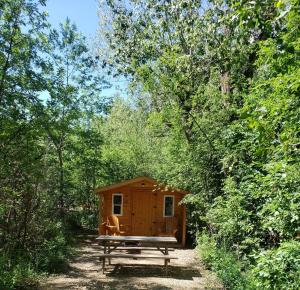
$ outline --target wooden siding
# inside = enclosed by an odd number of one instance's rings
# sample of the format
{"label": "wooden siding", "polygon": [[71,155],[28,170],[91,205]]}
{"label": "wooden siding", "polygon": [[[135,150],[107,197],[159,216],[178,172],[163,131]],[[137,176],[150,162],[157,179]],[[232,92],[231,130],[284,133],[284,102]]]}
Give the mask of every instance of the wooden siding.
{"label": "wooden siding", "polygon": [[143,180],[115,188],[109,189],[98,196],[103,197],[102,208],[102,221],[105,221],[108,216],[112,215],[112,195],[115,193],[121,193],[123,196],[123,207],[122,216],[118,216],[121,225],[124,225],[120,230],[125,231],[125,235],[154,236],[158,235],[165,227],[166,217],[164,217],[164,195],[170,195],[174,196],[174,215],[178,220],[178,231],[177,236],[180,242],[185,243],[185,211],[184,206],[178,204],[185,194],[175,191],[158,188],[153,182],[147,180]]}

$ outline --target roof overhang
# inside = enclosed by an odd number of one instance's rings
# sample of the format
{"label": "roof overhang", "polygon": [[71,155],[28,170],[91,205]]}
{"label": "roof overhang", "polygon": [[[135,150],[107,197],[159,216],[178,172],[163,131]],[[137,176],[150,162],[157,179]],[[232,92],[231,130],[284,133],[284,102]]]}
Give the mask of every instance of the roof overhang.
{"label": "roof overhang", "polygon": [[120,188],[134,183],[141,182],[145,181],[145,182],[149,183],[155,187],[160,190],[167,190],[174,191],[184,194],[182,195],[188,194],[188,192],[176,188],[172,188],[166,185],[162,184],[155,180],[149,177],[145,176],[141,176],[128,180],[127,180],[117,183],[107,186],[97,188],[95,191],[97,194],[101,194],[107,192],[107,191]]}

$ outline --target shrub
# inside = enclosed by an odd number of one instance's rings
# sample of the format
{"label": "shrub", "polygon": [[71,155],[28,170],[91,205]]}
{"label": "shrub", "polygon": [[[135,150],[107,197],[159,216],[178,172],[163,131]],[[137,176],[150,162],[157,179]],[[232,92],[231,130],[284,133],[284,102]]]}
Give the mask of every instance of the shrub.
{"label": "shrub", "polygon": [[66,243],[64,237],[56,237],[52,239],[44,242],[43,246],[40,250],[38,257],[38,268],[43,271],[54,273],[56,273],[61,272],[65,270],[67,266],[67,258],[70,253],[70,249]]}
{"label": "shrub", "polygon": [[12,279],[11,275],[8,270],[7,258],[6,255],[5,256],[3,252],[0,256],[0,289],[11,289]]}
{"label": "shrub", "polygon": [[45,227],[39,229],[38,239],[26,243],[27,247],[6,249],[5,251],[0,252],[0,289],[10,290],[11,289],[37,289],[39,277],[43,274],[50,273],[55,273],[64,271],[67,267],[68,258],[72,253],[72,249],[69,245],[69,240],[66,239],[67,234],[62,223],[54,221],[49,221],[43,225]]}
{"label": "shrub", "polygon": [[66,221],[66,225],[68,226],[69,230],[75,231],[84,230],[93,230],[97,229],[98,225],[98,211],[92,211],[88,209],[80,209],[82,210],[70,211],[68,214]]}
{"label": "shrub", "polygon": [[71,254],[72,251],[70,245],[69,247],[68,242],[65,238],[66,234],[61,223],[50,223],[47,228],[47,230],[45,233],[45,237],[41,245],[39,245],[39,249],[36,254],[36,267],[42,271],[56,273],[64,271],[67,267],[68,258]]}
{"label": "shrub", "polygon": [[227,289],[252,289],[251,282],[242,270],[241,264],[237,259],[234,254],[229,251],[224,247],[218,248],[216,242],[210,237],[206,235],[202,235],[198,237],[198,249],[203,262],[211,269],[216,273],[223,283],[224,287]]}
{"label": "shrub", "polygon": [[281,244],[279,248],[262,252],[257,256],[257,265],[252,269],[252,273],[255,279],[255,284],[258,289],[288,289],[290,290],[295,289],[299,289],[300,277],[300,243],[296,241],[289,241]]}
{"label": "shrub", "polygon": [[[27,260],[18,258],[17,261],[12,261],[7,255],[3,254],[0,257],[0,289],[4,289],[8,290],[13,289],[24,289],[22,290],[29,289],[37,289],[39,284],[38,279],[38,274],[34,270],[31,264],[29,264]],[[12,262],[16,262],[13,265]]]}
{"label": "shrub", "polygon": [[15,266],[12,272],[13,283],[14,289],[23,290],[29,290],[38,289],[39,281],[39,277],[30,264],[28,266],[28,262],[29,261],[23,260]]}

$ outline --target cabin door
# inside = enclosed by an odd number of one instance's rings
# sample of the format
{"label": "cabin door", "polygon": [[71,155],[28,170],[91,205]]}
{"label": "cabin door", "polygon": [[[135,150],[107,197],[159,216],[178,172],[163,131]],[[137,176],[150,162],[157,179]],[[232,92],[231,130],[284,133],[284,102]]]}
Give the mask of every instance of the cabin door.
{"label": "cabin door", "polygon": [[153,196],[151,192],[143,191],[138,191],[136,192],[132,192],[132,208],[131,212],[132,218],[132,235],[151,236],[152,234],[152,218],[153,200]]}

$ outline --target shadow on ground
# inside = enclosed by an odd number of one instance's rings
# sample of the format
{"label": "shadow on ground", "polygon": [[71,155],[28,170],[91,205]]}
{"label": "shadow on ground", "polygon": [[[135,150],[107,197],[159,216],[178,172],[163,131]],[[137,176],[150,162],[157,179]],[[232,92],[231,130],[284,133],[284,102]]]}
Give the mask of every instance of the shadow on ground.
{"label": "shadow on ground", "polygon": [[202,277],[198,270],[192,269],[189,267],[177,266],[173,266],[169,265],[167,272],[163,266],[144,264],[146,265],[140,264],[136,264],[138,265],[132,264],[131,265],[115,264],[112,271],[107,271],[106,274],[107,277],[122,277],[120,276],[127,277],[156,277],[160,276],[166,278],[170,278],[188,280],[193,280],[194,277]]}
{"label": "shadow on ground", "polygon": [[87,286],[86,290],[114,289],[119,290],[117,289],[136,290],[146,289],[159,290],[164,290],[175,289],[172,287],[168,287],[164,285],[162,285],[158,283],[136,283],[133,281],[126,279],[128,280],[116,281],[92,281],[91,285]]}

